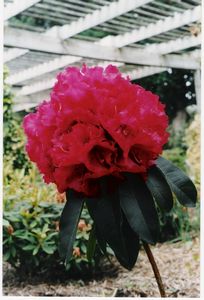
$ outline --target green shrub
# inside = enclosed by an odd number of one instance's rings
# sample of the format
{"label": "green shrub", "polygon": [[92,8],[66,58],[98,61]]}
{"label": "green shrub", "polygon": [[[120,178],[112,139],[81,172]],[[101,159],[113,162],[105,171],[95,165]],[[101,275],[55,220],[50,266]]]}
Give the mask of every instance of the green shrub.
{"label": "green shrub", "polygon": [[[11,265],[29,272],[37,272],[41,270],[46,270],[50,268],[65,272],[65,267],[60,259],[58,252],[58,224],[59,220],[65,200],[65,195],[57,193],[56,188],[53,184],[47,185],[43,182],[42,178],[36,167],[32,164],[27,173],[24,169],[14,169],[12,161],[6,161],[4,164],[4,170],[3,175],[4,187],[3,191],[4,197],[4,225],[3,236],[4,244],[3,248],[4,252],[4,259],[8,261]],[[67,268],[71,273],[78,275],[94,270],[94,267],[102,254],[97,250],[95,260],[88,262],[86,255],[89,232],[91,228],[92,221],[87,213],[86,209],[83,210],[82,219],[79,223],[79,228],[74,246],[74,254]],[[43,233],[44,238],[39,234]]]}
{"label": "green shrub", "polygon": [[7,161],[12,161],[12,166],[13,164],[14,169],[19,169],[24,168],[26,172],[30,168],[31,164],[27,157],[24,149],[25,143],[25,138],[21,124],[21,120],[17,113],[13,112],[13,99],[14,95],[12,94],[10,86],[5,83],[5,80],[8,75],[8,70],[5,66],[4,71],[4,77],[3,100],[3,119],[4,123],[3,126],[4,144],[3,142],[4,160]]}
{"label": "green shrub", "polygon": [[[161,234],[161,241],[180,240],[186,240],[191,239],[193,233],[199,234],[199,216],[200,212],[198,203],[196,209],[191,209],[185,208],[179,205],[178,201],[174,201],[174,206],[172,210],[168,213],[160,212]],[[177,148],[168,149],[163,152],[162,156],[169,160],[174,164],[185,172],[186,172],[186,152],[184,152],[182,148],[176,147]]]}
{"label": "green shrub", "polygon": [[167,150],[168,149],[180,148],[181,151],[182,149],[184,153],[185,152],[187,148],[186,142],[184,137],[185,135],[185,131],[188,125],[188,123],[184,121],[180,124],[180,128],[179,129],[174,127],[173,123],[168,126],[168,130],[167,130],[170,134],[168,142],[166,146]]}
{"label": "green shrub", "polygon": [[199,232],[200,224],[199,220],[200,208],[198,204],[197,207],[193,209],[186,208],[182,206],[177,202],[179,201],[174,201],[174,205],[173,209],[169,213],[159,212],[159,216],[161,227],[161,242],[170,241],[172,242],[181,240],[185,241],[187,240],[191,240],[194,235],[198,236]]}
{"label": "green shrub", "polygon": [[180,147],[174,147],[176,148],[167,149],[163,151],[162,156],[168,160],[169,160],[179,168],[183,170],[185,173],[186,169],[186,152]]}
{"label": "green shrub", "polygon": [[[3,252],[4,260],[10,263],[13,267],[18,268],[27,273],[33,273],[46,272],[49,270],[61,270],[65,271],[65,267],[59,256],[58,249],[59,218],[62,211],[63,203],[49,203],[36,201],[31,202],[26,201],[19,203],[10,211],[4,211],[3,218]],[[74,245],[72,258],[66,268],[70,272],[68,273],[86,272],[95,266],[95,260],[88,261],[87,256],[87,248],[89,233],[92,227],[92,223],[86,209],[84,209],[78,227],[76,240]]]}
{"label": "green shrub", "polygon": [[19,266],[31,270],[41,266],[43,264],[45,265],[53,259],[52,263],[56,263],[51,255],[56,256],[56,249],[58,233],[56,229],[56,223],[60,214],[60,209],[56,205],[44,203],[40,204],[36,202],[30,203],[26,202],[18,203],[14,209],[10,211],[5,211],[3,216],[4,220],[3,240],[4,246],[4,259],[9,262],[12,266],[17,267]]}
{"label": "green shrub", "polygon": [[[168,213],[160,212],[161,234],[161,241],[178,240],[187,240],[191,238],[194,233],[199,234],[199,205],[193,210],[182,207],[177,201],[174,201],[174,206],[171,212]],[[193,162],[194,155],[193,157],[190,153],[194,151],[190,145],[194,145],[197,143],[195,141],[198,134],[196,132],[198,124],[197,125],[193,124],[187,131],[187,135],[185,138],[187,123],[186,123],[176,132],[173,126],[169,126],[170,138],[166,148],[168,148],[163,151],[162,156],[169,160],[179,168],[183,170],[184,172],[188,171],[190,163],[196,165],[195,162],[196,158]],[[198,154],[194,156],[196,157],[199,155],[199,149],[198,144],[196,150]]]}
{"label": "green shrub", "polygon": [[186,130],[185,135],[185,139],[187,146],[186,158],[186,162],[187,168],[186,167],[187,172],[194,182],[198,190],[199,193],[200,191],[200,117],[199,115],[195,115],[194,119],[190,125]]}
{"label": "green shrub", "polygon": [[3,178],[3,186],[4,184],[3,192],[3,196],[4,200],[3,203],[5,211],[12,210],[15,205],[24,201],[33,202],[38,201],[36,202],[46,201],[51,203],[55,201],[56,194],[56,190],[55,186],[51,184],[47,186],[43,181],[36,167],[32,164],[27,173],[24,169],[14,169],[13,165],[12,160],[9,161],[4,161]]}

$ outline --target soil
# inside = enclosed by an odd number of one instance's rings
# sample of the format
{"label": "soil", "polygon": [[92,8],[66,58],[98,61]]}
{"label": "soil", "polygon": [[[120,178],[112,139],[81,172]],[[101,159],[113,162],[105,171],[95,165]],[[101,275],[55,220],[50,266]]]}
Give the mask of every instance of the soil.
{"label": "soil", "polygon": [[[55,278],[52,280],[44,279],[40,276],[35,276],[23,278],[13,269],[7,264],[4,265],[3,290],[5,296],[57,296],[100,297],[160,297],[157,285],[150,265],[144,250],[141,250],[136,264],[132,271],[128,271],[123,268],[114,260],[114,265],[106,265],[100,275],[95,276],[95,278],[87,279],[80,279],[76,280],[70,279],[62,280]],[[199,283],[200,273],[199,268],[200,264],[199,253],[199,239],[195,238],[187,242],[183,242],[159,244],[155,246],[151,246],[152,251],[160,271],[165,288],[167,297],[192,297],[199,298]]]}

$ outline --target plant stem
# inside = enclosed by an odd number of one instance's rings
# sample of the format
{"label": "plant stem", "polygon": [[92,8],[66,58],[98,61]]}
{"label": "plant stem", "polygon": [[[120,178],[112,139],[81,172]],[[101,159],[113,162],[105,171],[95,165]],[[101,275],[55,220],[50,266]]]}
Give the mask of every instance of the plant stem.
{"label": "plant stem", "polygon": [[142,241],[144,248],[149,260],[153,270],[157,283],[160,293],[161,297],[166,297],[166,295],[163,283],[160,275],[159,270],[156,263],[153,255],[151,250],[149,246],[146,242]]}

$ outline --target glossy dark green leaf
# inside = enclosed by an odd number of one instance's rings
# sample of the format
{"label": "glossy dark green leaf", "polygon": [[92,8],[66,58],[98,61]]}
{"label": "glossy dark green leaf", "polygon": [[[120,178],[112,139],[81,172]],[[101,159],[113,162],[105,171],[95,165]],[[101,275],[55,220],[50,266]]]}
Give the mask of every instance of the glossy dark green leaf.
{"label": "glossy dark green leaf", "polygon": [[155,166],[152,166],[148,171],[148,177],[146,183],[146,184],[153,196],[159,207],[167,211],[171,210],[173,206],[173,196],[170,188],[168,184],[160,170]]}
{"label": "glossy dark green leaf", "polygon": [[140,248],[140,244],[138,235],[133,231],[128,222],[123,212],[122,214],[122,218],[121,229],[123,241],[127,250],[128,256],[128,261],[129,269],[133,269],[131,268],[135,265],[139,252]]}
{"label": "glossy dark green leaf", "polygon": [[195,207],[196,202],[197,198],[197,192],[195,187],[193,183],[190,179],[184,172],[167,160],[162,157],[159,157],[156,162],[157,167],[159,168],[164,175],[172,190],[181,204],[188,207]]}
{"label": "glossy dark green leaf", "polygon": [[61,257],[66,260],[66,264],[68,262],[71,257],[72,253],[74,240],[75,240],[78,222],[80,217],[83,206],[84,201],[82,198],[78,197],[76,193],[74,191],[70,190],[66,193],[67,195],[67,200],[64,207],[60,220],[59,227],[60,231],[59,236],[59,252]]}
{"label": "glossy dark green leaf", "polygon": [[141,239],[149,243],[153,244],[157,242],[159,237],[159,222],[157,212],[155,206],[154,201],[150,192],[145,183],[145,181],[136,174],[132,174],[128,173],[126,176],[126,180],[120,185],[119,190],[120,200],[121,206],[126,216],[127,220],[134,232],[138,234]]}
{"label": "glossy dark green leaf", "polygon": [[95,233],[96,235],[97,243],[99,247],[103,253],[103,254],[107,256],[107,245],[106,241],[100,233],[100,232],[95,225]]}
{"label": "glossy dark green leaf", "polygon": [[121,263],[121,264],[125,264],[127,253],[126,253],[122,243],[121,244],[121,239],[119,227],[113,211],[113,209],[110,197],[102,197],[102,196],[99,198],[93,199],[87,199],[87,206],[91,216],[93,218],[94,222],[96,225],[98,230],[103,238],[109,245],[110,246]]}
{"label": "glossy dark green leaf", "polygon": [[[117,192],[111,194],[106,191],[106,187],[105,189],[104,186],[102,192],[99,198],[93,199],[87,199],[86,201],[89,212],[94,221],[96,227],[102,239],[106,241],[114,252],[117,258],[121,265],[128,269],[132,268],[137,258],[138,252],[137,250],[139,241],[137,235],[131,231],[131,233],[129,234],[127,225],[124,229],[124,221],[121,216],[120,203]],[[126,233],[126,236],[123,234]]]}
{"label": "glossy dark green leaf", "polygon": [[90,232],[89,237],[87,248],[87,258],[89,262],[91,262],[94,256],[96,244],[96,239],[95,230],[94,226],[93,226]]}

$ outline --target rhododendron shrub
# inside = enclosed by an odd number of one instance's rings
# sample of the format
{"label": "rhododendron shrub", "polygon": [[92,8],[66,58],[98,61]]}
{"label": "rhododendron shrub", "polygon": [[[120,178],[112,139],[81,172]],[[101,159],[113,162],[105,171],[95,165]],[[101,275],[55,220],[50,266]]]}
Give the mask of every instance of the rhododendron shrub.
{"label": "rhododendron shrub", "polygon": [[157,210],[168,211],[173,207],[173,192],[181,204],[187,206],[194,206],[196,201],[196,190],[193,183],[182,171],[160,156],[169,135],[166,130],[168,125],[168,119],[165,113],[165,108],[157,96],[137,85],[131,83],[130,78],[124,78],[117,68],[111,65],[105,68],[99,67],[88,67],[84,65],[82,68],[69,67],[57,75],[57,81],[52,90],[49,100],[40,104],[35,113],[25,116],[23,125],[27,138],[26,150],[31,160],[36,163],[46,183],[55,182],[59,192],[66,192],[67,200],[60,221],[60,251],[63,258],[68,262],[71,254],[77,226],[82,208],[85,202],[94,223],[93,231],[90,235],[90,247],[92,254],[96,240],[105,254],[107,244],[112,248],[118,260],[124,267],[131,269],[135,264],[139,250],[139,240],[153,244],[157,242],[159,235],[159,223]]}

